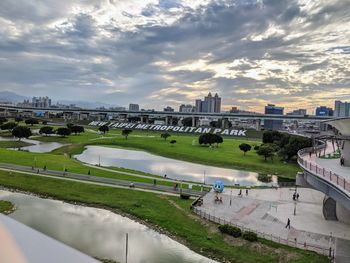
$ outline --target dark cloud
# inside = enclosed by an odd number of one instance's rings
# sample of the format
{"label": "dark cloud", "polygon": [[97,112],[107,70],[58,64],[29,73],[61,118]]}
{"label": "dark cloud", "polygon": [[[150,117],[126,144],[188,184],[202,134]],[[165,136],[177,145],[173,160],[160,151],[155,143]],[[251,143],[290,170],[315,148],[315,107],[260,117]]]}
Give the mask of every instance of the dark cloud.
{"label": "dark cloud", "polygon": [[[244,107],[243,101],[271,101],[285,103],[287,95],[305,100],[305,96],[316,91],[320,93],[350,88],[349,74],[350,66],[348,58],[350,33],[346,26],[349,21],[349,8],[344,1],[335,1],[313,6],[301,5],[295,0],[236,1],[232,0],[213,1],[197,6],[189,6],[184,1],[164,0],[146,5],[137,12],[138,2],[128,1],[130,9],[123,9],[120,1],[96,1],[83,4],[79,1],[46,1],[40,2],[32,0],[10,1],[0,1],[0,90],[9,88],[27,95],[49,95],[61,100],[75,96],[88,100],[99,99],[117,105],[125,105],[132,101],[154,108],[162,109],[167,103],[174,107],[177,102],[192,102],[194,94],[203,94],[209,90],[217,91],[221,94],[226,105],[236,104]],[[198,61],[202,61],[202,67],[195,66]]]}

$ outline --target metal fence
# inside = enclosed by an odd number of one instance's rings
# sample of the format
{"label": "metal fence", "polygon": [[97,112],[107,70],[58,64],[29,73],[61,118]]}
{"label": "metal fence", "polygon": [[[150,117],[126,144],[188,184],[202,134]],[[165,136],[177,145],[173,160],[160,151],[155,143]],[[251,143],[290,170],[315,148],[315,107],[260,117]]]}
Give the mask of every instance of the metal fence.
{"label": "metal fence", "polygon": [[201,210],[196,207],[193,207],[192,211],[202,218],[222,225],[226,225],[225,224],[240,228],[243,231],[250,231],[256,233],[258,237],[278,243],[305,250],[313,251],[319,254],[327,256],[330,258],[334,258],[334,239],[332,238],[329,246],[328,247],[312,244],[305,242],[298,242],[297,238],[293,239],[285,239],[275,235],[266,233],[251,229],[241,224],[231,222],[216,216],[212,215]]}
{"label": "metal fence", "polygon": [[337,186],[342,189],[347,190],[345,191],[350,192],[350,182],[341,176],[331,171],[326,170],[324,167],[320,167],[317,165],[310,162],[305,159],[304,160],[305,155],[312,153],[317,154],[317,151],[321,151],[321,150],[326,148],[326,144],[324,143],[314,147],[306,148],[299,151],[298,154],[298,164],[306,170],[312,173]]}

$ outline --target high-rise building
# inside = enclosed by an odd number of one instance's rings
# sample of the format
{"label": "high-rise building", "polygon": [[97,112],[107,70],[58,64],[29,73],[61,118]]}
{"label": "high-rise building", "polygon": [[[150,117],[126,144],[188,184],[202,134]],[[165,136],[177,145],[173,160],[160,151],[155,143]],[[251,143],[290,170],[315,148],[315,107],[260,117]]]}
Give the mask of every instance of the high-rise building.
{"label": "high-rise building", "polygon": [[36,108],[47,108],[51,107],[51,100],[50,98],[46,96],[47,97],[33,97],[31,102],[28,100],[24,100],[23,105],[25,105]]}
{"label": "high-rise building", "polygon": [[221,113],[221,99],[218,95],[217,93],[213,96],[209,91],[209,93],[204,99],[204,100],[197,99],[195,102],[196,106],[195,107],[195,111],[198,112]]}
{"label": "high-rise building", "polygon": [[295,110],[291,111],[293,112],[288,112],[287,115],[298,116],[303,116],[307,114],[307,110],[305,109],[299,109]]}
{"label": "high-rise building", "polygon": [[333,116],[333,109],[329,107],[325,106],[320,106],[316,108],[315,113],[316,116]]}
{"label": "high-rise building", "polygon": [[[279,120],[267,119],[265,120],[264,121],[264,128],[267,130],[278,130],[282,129],[283,124],[283,120]],[[267,104],[269,105],[265,106],[265,114],[278,115],[283,115],[284,113],[284,109],[283,107],[279,107],[273,104]]]}
{"label": "high-rise building", "polygon": [[335,105],[334,114],[335,117],[349,117],[350,115],[350,102],[335,101]]}
{"label": "high-rise building", "polygon": [[129,111],[139,111],[139,104],[134,104],[130,103],[129,106]]}
{"label": "high-rise building", "polygon": [[180,112],[185,112],[189,113],[195,111],[195,107],[189,104],[188,105],[182,104],[181,106],[180,104],[179,111]]}
{"label": "high-rise building", "polygon": [[163,111],[166,112],[174,112],[174,109],[172,107],[168,106],[164,108]]}

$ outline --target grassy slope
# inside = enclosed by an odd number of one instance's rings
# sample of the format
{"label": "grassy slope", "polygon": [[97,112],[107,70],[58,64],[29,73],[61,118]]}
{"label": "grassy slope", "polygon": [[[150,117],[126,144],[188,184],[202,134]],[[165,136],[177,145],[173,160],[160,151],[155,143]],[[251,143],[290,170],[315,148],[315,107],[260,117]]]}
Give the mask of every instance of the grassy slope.
{"label": "grassy slope", "polygon": [[273,161],[269,160],[265,161],[253,151],[249,152],[243,157],[243,152],[239,150],[239,144],[244,142],[253,145],[258,145],[259,141],[250,141],[246,139],[233,139],[225,138],[224,143],[217,148],[213,148],[203,147],[198,145],[198,137],[191,135],[177,135],[173,134],[170,139],[174,139],[178,142],[175,146],[171,146],[168,141],[161,139],[158,133],[146,132],[133,132],[126,141],[117,131],[113,131],[104,137],[114,137],[111,139],[100,139],[96,140],[100,135],[95,134],[88,132],[78,136],[71,136],[67,138],[49,137],[43,137],[39,140],[48,141],[56,141],[66,143],[74,143],[75,145],[71,146],[55,151],[57,153],[64,151],[75,153],[81,152],[85,144],[106,145],[117,146],[145,150],[151,153],[167,157],[193,162],[221,167],[232,168],[262,173],[277,174],[283,177],[294,178],[299,169],[296,163],[291,163],[285,164],[277,158]]}
{"label": "grassy slope", "polygon": [[190,202],[189,200],[181,200],[174,197],[162,197],[155,194],[85,184],[74,182],[67,182],[55,179],[33,177],[19,174],[0,171],[0,185],[46,195],[63,200],[80,202],[96,206],[122,211],[143,220],[146,220],[154,226],[158,226],[165,230],[166,232],[179,238],[194,250],[198,252],[202,251],[204,254],[222,258],[228,259],[232,262],[300,262],[316,263],[329,262],[326,258],[311,252],[304,251],[277,245],[270,247],[266,245],[256,246],[247,242],[245,246],[237,245],[230,245],[224,241],[223,236],[216,231],[209,230],[213,225],[209,223],[203,225],[200,220],[192,215],[188,209]]}
{"label": "grassy slope", "polygon": [[[63,155],[58,155],[47,153],[34,153],[23,151],[18,151],[3,149],[0,148],[0,162],[28,166],[32,167],[33,166],[43,168],[45,165],[47,169],[61,171],[63,172],[65,166],[69,172],[76,173],[85,174],[87,175],[90,169],[90,175],[95,176],[106,177],[124,180],[153,184],[153,179],[141,178],[117,173],[99,170],[100,169],[86,167],[80,162]],[[164,181],[159,181],[156,183],[170,186],[174,183]],[[184,189],[188,187],[187,184],[183,184]]]}

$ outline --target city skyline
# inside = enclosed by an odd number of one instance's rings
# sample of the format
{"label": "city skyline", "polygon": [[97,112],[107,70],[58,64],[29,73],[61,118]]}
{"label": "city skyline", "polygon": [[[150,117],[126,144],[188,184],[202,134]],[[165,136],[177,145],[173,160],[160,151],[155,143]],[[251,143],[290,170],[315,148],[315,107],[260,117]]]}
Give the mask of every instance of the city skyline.
{"label": "city skyline", "polygon": [[32,1],[1,1],[0,6],[0,91],[9,90],[25,96],[49,96],[55,101],[73,98],[89,101],[99,101],[117,106],[128,105],[130,100],[147,108],[161,109],[165,106],[176,108],[182,104],[193,104],[194,99],[205,97],[209,92],[221,94],[222,99],[222,110],[229,110],[235,105],[241,109],[261,112],[266,104],[272,103],[285,108],[286,112],[299,108],[306,109],[311,113],[318,106],[334,107],[334,100],[350,101],[350,83],[349,79],[350,65],[348,58],[350,51],[349,15],[345,1],[328,1],[313,3],[305,1],[185,1],[91,1],[87,4],[76,1],[47,1],[40,3]]}

